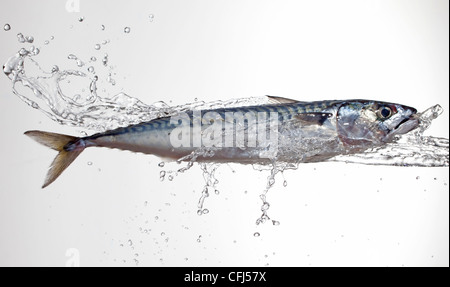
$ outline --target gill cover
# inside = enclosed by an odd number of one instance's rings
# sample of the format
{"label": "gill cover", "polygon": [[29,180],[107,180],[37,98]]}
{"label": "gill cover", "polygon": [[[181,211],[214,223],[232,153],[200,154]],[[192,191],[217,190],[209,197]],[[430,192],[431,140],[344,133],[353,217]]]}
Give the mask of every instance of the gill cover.
{"label": "gill cover", "polygon": [[346,146],[365,147],[376,146],[393,140],[395,135],[407,133],[418,126],[418,119],[414,117],[416,109],[410,107],[397,104],[359,100],[344,102],[339,108],[337,115],[337,128],[340,139]]}

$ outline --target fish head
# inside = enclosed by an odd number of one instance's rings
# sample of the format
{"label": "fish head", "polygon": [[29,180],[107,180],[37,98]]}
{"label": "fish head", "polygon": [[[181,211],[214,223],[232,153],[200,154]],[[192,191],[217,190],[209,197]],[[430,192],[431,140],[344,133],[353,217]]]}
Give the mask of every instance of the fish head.
{"label": "fish head", "polygon": [[336,120],[337,120],[337,131],[342,142],[347,146],[364,147],[377,146],[394,140],[396,135],[404,134],[418,127],[419,120],[416,114],[417,110],[411,107],[403,105],[391,103],[363,100],[355,100],[342,103],[338,109]]}

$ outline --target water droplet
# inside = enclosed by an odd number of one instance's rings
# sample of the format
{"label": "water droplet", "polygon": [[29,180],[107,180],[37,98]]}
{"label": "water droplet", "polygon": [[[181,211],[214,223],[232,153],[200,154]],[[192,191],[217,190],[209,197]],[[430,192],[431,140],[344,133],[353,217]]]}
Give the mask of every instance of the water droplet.
{"label": "water droplet", "polygon": [[169,175],[168,178],[169,181],[172,181],[174,177],[171,175]]}
{"label": "water droplet", "polygon": [[84,20],[84,17],[79,17],[78,21],[81,22],[85,21]]}
{"label": "water droplet", "polygon": [[94,62],[97,60],[96,57],[92,56],[90,60]]}
{"label": "water droplet", "polygon": [[18,40],[20,43],[24,43],[25,42],[25,38],[22,33],[18,33],[17,36]]}
{"label": "water droplet", "polygon": [[51,35],[50,40],[54,40],[54,36],[52,36]]}
{"label": "water droplet", "polygon": [[216,195],[219,195],[220,193],[220,191],[216,189],[215,192]]}
{"label": "water droplet", "polygon": [[48,39],[47,41],[46,39],[44,42],[44,45],[48,45],[49,43]]}
{"label": "water droplet", "polygon": [[4,31],[9,31],[11,28],[10,24],[5,24],[4,27]]}
{"label": "water droplet", "polygon": [[125,27],[124,30],[125,33],[130,33],[130,29],[131,31],[130,27]]}
{"label": "water droplet", "polygon": [[160,180],[163,181],[165,177],[166,173],[165,171],[161,171],[160,174]]}
{"label": "water droplet", "polygon": [[97,50],[100,50],[101,47],[100,44],[95,44],[94,48]]}
{"label": "water droplet", "polygon": [[266,202],[262,205],[261,209],[263,212],[268,210],[270,208],[270,204],[267,202]]}
{"label": "water droplet", "polygon": [[103,25],[101,25],[101,30],[105,30],[105,26]]}
{"label": "water droplet", "polygon": [[255,237],[260,237],[260,233],[258,232],[256,232],[252,235]]}
{"label": "water droplet", "polygon": [[94,73],[94,68],[95,67],[91,66],[89,68],[88,66],[88,71],[92,73]]}
{"label": "water droplet", "polygon": [[288,184],[286,180],[284,180],[283,185],[285,187],[287,187],[287,183]]}
{"label": "water droplet", "polygon": [[153,14],[149,14],[149,18],[150,22],[153,22],[154,18],[154,15]]}
{"label": "water droplet", "polygon": [[87,161],[87,165],[90,166],[93,164],[90,160],[88,163]]}
{"label": "water droplet", "polygon": [[161,162],[157,165],[160,167],[164,167],[165,163],[163,162]]}
{"label": "water droplet", "polygon": [[31,50],[32,54],[34,55],[38,55],[40,53],[40,49],[33,46]]}
{"label": "water droplet", "polygon": [[106,66],[107,66],[108,62],[108,54],[105,54],[102,60],[103,65]]}
{"label": "water droplet", "polygon": [[162,231],[161,236],[165,236],[165,232],[163,232]]}
{"label": "water droplet", "polygon": [[203,209],[202,213],[204,214],[208,214],[209,212],[209,210],[207,209]]}
{"label": "water droplet", "polygon": [[132,246],[133,244],[132,240],[130,240],[132,239],[128,240],[128,246]]}

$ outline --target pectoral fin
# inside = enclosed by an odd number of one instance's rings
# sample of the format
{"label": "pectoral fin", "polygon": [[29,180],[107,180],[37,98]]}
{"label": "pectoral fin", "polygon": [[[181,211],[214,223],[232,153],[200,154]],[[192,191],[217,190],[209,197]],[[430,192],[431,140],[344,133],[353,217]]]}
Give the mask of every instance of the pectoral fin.
{"label": "pectoral fin", "polygon": [[301,114],[297,114],[294,118],[294,119],[299,121],[302,126],[304,126],[317,125],[322,126],[324,122],[328,119],[332,117],[332,113],[303,113]]}

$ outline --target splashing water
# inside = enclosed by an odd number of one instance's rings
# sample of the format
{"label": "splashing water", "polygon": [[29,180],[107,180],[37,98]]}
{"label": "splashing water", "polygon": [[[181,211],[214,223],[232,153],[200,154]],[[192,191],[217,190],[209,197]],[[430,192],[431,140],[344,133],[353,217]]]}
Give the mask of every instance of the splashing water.
{"label": "splashing water", "polygon": [[209,197],[210,193],[210,190],[216,191],[216,186],[219,182],[215,177],[215,173],[217,169],[220,165],[216,163],[201,163],[200,165],[203,172],[203,176],[205,181],[205,185],[198,203],[198,208],[197,215],[208,214],[209,210],[204,208],[204,203],[205,199]]}
{"label": "splashing water", "polygon": [[[148,106],[135,98],[131,97],[124,93],[119,93],[109,98],[98,96],[96,83],[99,79],[94,72],[94,68],[87,70],[94,75],[92,76],[78,70],[61,70],[55,65],[50,72],[43,70],[33,58],[40,53],[39,49],[33,46],[29,49],[23,48],[16,54],[9,58],[2,68],[4,72],[12,82],[12,92],[28,105],[41,111],[53,120],[61,124],[80,127],[96,131],[103,131],[147,121],[160,117],[173,115],[177,113],[197,109],[208,109],[261,104],[265,102],[265,98],[234,99],[229,101],[218,101],[207,103],[200,101],[189,104],[177,106],[170,106],[161,101]],[[81,97],[77,94],[71,95],[65,93],[61,86],[62,81],[69,81],[74,78],[87,80],[86,89],[88,93]],[[18,92],[17,85],[25,87],[32,91],[35,97],[33,99],[25,96]],[[37,67],[41,74],[28,76],[24,67],[30,64]],[[75,61],[78,67],[86,65],[76,56],[70,53],[67,58]],[[105,54],[102,60],[104,67],[109,65],[108,54]],[[107,82],[115,83],[110,73],[106,79]],[[90,60],[95,62],[96,58],[92,56]],[[43,104],[38,104],[36,100]]]}
{"label": "splashing water", "polygon": [[[234,99],[227,101],[218,101],[207,103],[200,101],[178,106],[170,106],[161,101],[148,105],[124,93],[119,93],[111,97],[103,97],[98,94],[96,82],[100,79],[92,65],[87,68],[88,74],[78,70],[60,70],[58,66],[54,66],[51,71],[44,71],[34,59],[41,51],[32,45],[29,49],[23,48],[7,60],[3,67],[4,72],[12,82],[12,92],[30,106],[41,111],[53,120],[60,124],[80,127],[96,131],[103,131],[148,121],[159,117],[175,115],[180,112],[242,106],[259,105],[267,103],[267,97]],[[394,142],[357,154],[337,156],[326,161],[348,162],[373,165],[418,166],[429,167],[439,166],[449,167],[449,140],[430,136],[423,136],[424,132],[443,111],[440,106],[436,105],[419,114],[420,124],[419,128],[408,134],[400,136]],[[262,215],[257,219],[256,224],[264,223],[271,220],[268,214],[270,207],[267,197],[268,191],[274,186],[276,175],[288,169],[297,169],[298,164],[274,161],[261,165],[253,165],[256,170],[268,170],[270,174],[267,179],[266,187],[260,197],[262,201],[261,211]],[[205,199],[209,197],[211,191],[218,194],[216,187],[218,181],[214,175],[220,164],[214,163],[210,164],[200,163],[205,181],[205,185],[198,203],[198,215],[208,214],[209,210],[204,207]],[[160,179],[172,181],[178,173],[182,173],[190,169],[198,157],[213,156],[215,152],[214,148],[201,148],[178,160],[188,162],[187,166],[174,171],[160,171]],[[82,79],[86,81],[85,92],[80,94],[69,95],[61,87],[62,81],[69,81],[75,79]],[[83,68],[86,64],[75,55],[69,54],[68,59],[75,62],[78,68]],[[17,36],[20,43],[33,43],[34,38],[30,36],[25,37],[20,32]],[[35,75],[28,75],[25,69],[29,65],[34,65],[41,74]],[[17,88],[20,85],[31,91],[35,97],[31,98],[19,92]],[[101,62],[106,67],[110,66],[108,54],[105,54]],[[115,81],[110,72],[105,80],[114,86]],[[99,50],[101,44],[95,44],[94,49]],[[131,28],[125,27],[124,32],[129,33]],[[89,61],[96,62],[96,58],[92,56]],[[272,220],[273,225],[279,225],[278,221]],[[101,30],[106,29],[102,24]],[[5,24],[4,31],[8,30]]]}

